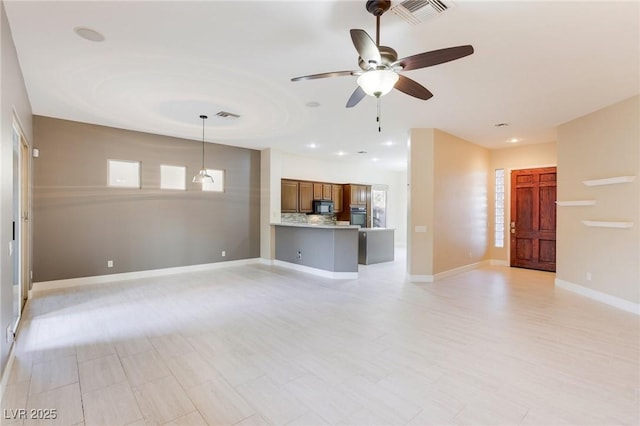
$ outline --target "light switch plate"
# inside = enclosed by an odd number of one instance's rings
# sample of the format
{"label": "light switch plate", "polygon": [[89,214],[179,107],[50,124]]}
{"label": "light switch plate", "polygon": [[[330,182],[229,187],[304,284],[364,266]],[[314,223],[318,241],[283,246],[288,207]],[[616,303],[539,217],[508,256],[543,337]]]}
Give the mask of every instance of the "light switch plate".
{"label": "light switch plate", "polygon": [[418,233],[426,233],[427,229],[427,227],[422,225],[418,226],[415,226],[415,232]]}

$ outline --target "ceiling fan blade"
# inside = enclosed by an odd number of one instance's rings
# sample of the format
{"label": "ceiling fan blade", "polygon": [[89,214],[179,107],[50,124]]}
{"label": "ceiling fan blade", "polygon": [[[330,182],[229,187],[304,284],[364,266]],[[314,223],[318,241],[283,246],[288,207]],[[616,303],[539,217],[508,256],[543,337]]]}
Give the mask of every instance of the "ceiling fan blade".
{"label": "ceiling fan blade", "polygon": [[366,94],[363,89],[359,86],[358,86],[354,92],[353,92],[346,105],[346,108],[351,108],[357,105],[366,95]]}
{"label": "ceiling fan blade", "polygon": [[350,32],[353,43],[360,57],[365,63],[369,64],[373,62],[376,64],[381,64],[382,60],[380,52],[377,45],[365,31],[360,29],[351,29]]}
{"label": "ceiling fan blade", "polygon": [[404,71],[428,67],[452,61],[470,55],[475,52],[472,45],[464,45],[436,50],[414,55],[400,59],[390,65],[392,67],[400,65]]}
{"label": "ceiling fan blade", "polygon": [[394,88],[408,95],[415,97],[419,99],[426,100],[430,99],[433,95],[430,91],[415,81],[402,75],[399,75],[399,79],[395,84]]}
{"label": "ceiling fan blade", "polygon": [[337,71],[335,72],[331,72],[316,74],[297,77],[291,79],[292,82],[305,80],[309,80],[325,78],[344,76],[357,75],[353,73],[360,73],[357,71]]}

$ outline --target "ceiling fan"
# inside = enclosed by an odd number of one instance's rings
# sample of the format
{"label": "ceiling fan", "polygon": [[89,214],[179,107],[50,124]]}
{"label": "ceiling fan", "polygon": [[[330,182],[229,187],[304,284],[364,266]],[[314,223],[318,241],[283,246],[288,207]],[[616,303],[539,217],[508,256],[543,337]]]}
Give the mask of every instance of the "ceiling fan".
{"label": "ceiling fan", "polygon": [[391,4],[391,0],[370,0],[366,2],[366,10],[376,17],[376,42],[363,29],[350,29],[352,41],[359,55],[358,65],[362,70],[329,72],[292,78],[291,81],[299,81],[344,76],[358,76],[357,82],[358,86],[347,102],[346,107],[350,108],[356,106],[367,94],[378,98],[386,94],[394,88],[404,93],[422,100],[429,100],[433,95],[430,91],[415,81],[400,74],[400,72],[424,68],[459,59],[472,54],[474,50],[471,45],[465,45],[435,50],[397,59],[397,52],[389,46],[380,46],[380,16],[389,9]]}

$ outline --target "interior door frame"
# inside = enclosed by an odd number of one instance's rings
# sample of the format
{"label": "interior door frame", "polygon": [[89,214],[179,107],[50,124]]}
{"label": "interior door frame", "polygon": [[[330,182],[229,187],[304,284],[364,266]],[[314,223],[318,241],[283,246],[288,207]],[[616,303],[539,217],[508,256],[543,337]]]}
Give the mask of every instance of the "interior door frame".
{"label": "interior door frame", "polygon": [[557,163],[550,164],[537,165],[526,165],[515,167],[505,168],[505,202],[504,206],[505,212],[505,222],[503,225],[504,229],[506,254],[505,265],[511,267],[511,249],[512,251],[510,234],[511,212],[513,201],[511,195],[511,181],[510,177],[512,172],[518,170],[522,170],[555,167],[557,172],[558,168]]}
{"label": "interior door frame", "polygon": [[31,281],[32,235],[31,215],[32,211],[32,152],[30,143],[17,116],[14,111],[12,123],[12,130],[18,137],[18,144],[17,151],[18,155],[17,164],[18,169],[13,178],[17,180],[18,194],[17,201],[14,196],[14,201],[17,205],[16,229],[15,241],[19,244],[15,247],[13,255],[17,257],[17,268],[14,267],[14,274],[18,273],[20,302],[19,311],[14,326],[14,334],[19,325],[28,296]]}

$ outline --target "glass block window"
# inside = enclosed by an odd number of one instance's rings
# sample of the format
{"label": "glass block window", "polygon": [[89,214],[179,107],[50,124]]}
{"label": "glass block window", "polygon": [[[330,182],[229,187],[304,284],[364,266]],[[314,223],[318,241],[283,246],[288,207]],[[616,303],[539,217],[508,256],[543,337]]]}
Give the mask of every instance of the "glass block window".
{"label": "glass block window", "polygon": [[505,178],[504,169],[495,169],[495,220],[494,225],[495,229],[494,240],[494,246],[500,248],[504,247],[505,237]]}
{"label": "glass block window", "polygon": [[182,166],[165,165],[161,165],[161,181],[160,185],[161,189],[186,190],[186,167]]}
{"label": "glass block window", "polygon": [[108,160],[108,187],[133,188],[140,188],[140,161]]}

